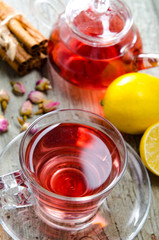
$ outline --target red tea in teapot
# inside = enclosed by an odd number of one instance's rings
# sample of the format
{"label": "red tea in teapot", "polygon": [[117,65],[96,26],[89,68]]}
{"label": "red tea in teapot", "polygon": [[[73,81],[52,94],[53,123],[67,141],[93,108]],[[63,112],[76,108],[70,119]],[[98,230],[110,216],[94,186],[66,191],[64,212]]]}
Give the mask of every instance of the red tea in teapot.
{"label": "red tea in teapot", "polygon": [[128,72],[136,71],[135,56],[142,52],[142,43],[138,31],[132,23],[130,18],[126,19],[120,14],[120,11],[114,11],[113,5],[110,5],[106,12],[97,12],[90,6],[85,10],[79,11],[79,13],[75,16],[68,20],[66,14],[61,15],[58,22],[52,32],[48,47],[48,54],[51,63],[55,69],[63,78],[79,87],[97,89],[107,88],[110,83],[117,77]]}

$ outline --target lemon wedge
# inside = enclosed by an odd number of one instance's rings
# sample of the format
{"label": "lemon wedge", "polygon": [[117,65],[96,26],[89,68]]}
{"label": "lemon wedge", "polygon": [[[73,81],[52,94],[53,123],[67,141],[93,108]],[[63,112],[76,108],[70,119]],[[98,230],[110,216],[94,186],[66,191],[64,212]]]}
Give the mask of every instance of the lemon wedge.
{"label": "lemon wedge", "polygon": [[144,133],[141,139],[139,149],[141,158],[145,166],[153,173],[159,176],[159,122],[149,127]]}

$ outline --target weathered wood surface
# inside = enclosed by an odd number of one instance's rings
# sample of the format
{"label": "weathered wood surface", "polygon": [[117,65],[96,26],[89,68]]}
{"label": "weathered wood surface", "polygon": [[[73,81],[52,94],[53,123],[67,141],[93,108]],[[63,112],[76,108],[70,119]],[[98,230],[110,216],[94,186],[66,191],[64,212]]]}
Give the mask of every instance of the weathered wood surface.
{"label": "weathered wood surface", "polygon": [[[0,153],[3,149],[5,145],[15,137],[19,133],[20,127],[17,121],[18,112],[22,102],[26,99],[26,95],[22,97],[15,97],[11,92],[10,80],[19,80],[23,82],[26,87],[28,92],[34,88],[36,80],[40,79],[41,73],[36,71],[35,71],[21,78],[16,75],[12,69],[2,61],[0,61],[0,89],[2,88],[6,89],[10,93],[11,99],[5,116],[9,120],[10,124],[8,133],[0,135]],[[145,52],[150,52],[159,53],[159,13],[158,0],[128,0],[126,1],[132,10],[135,22],[138,27],[142,37]],[[80,108],[92,111],[101,115],[103,115],[103,110],[99,103],[103,96],[104,92],[97,92],[82,90],[72,86],[62,81],[57,82],[55,78],[53,81],[53,90],[48,92],[48,98],[53,98],[60,102],[60,108]],[[135,240],[158,240],[159,238],[159,178],[150,173],[149,173],[152,189],[152,199],[150,211],[147,219],[141,230],[135,238]],[[44,34],[48,37],[49,30],[35,18],[29,8],[29,0],[6,0],[6,2],[10,4],[25,15],[26,18]],[[138,153],[138,146],[141,136],[125,136],[125,138]],[[5,240],[11,239],[0,226],[0,239]],[[96,238],[95,233],[90,236],[82,239],[99,239],[106,240],[106,236],[102,235]],[[159,67],[145,72],[151,73],[159,77]],[[80,239],[77,234],[77,236],[72,237],[72,239]],[[63,240],[68,238],[63,236]],[[29,119],[30,123],[33,119]]]}

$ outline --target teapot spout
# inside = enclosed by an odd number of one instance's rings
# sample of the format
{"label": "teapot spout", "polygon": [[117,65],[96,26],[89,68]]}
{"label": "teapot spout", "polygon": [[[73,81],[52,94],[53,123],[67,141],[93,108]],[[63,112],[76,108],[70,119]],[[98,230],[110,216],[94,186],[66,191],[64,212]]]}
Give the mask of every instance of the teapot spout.
{"label": "teapot spout", "polygon": [[142,53],[138,55],[137,56],[135,60],[135,67],[137,71],[138,71],[151,68],[159,66],[159,54],[153,54],[149,53],[149,54]]}

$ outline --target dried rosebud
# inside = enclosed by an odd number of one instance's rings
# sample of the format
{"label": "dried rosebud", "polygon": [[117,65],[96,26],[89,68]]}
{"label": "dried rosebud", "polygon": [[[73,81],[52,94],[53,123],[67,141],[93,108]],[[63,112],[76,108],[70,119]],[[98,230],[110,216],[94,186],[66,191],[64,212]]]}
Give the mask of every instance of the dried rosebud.
{"label": "dried rosebud", "polygon": [[[21,126],[20,132],[22,132],[26,130],[30,127],[31,124],[26,122]],[[33,128],[29,130],[29,134],[30,132],[33,136],[38,130],[37,128]]]}
{"label": "dried rosebud", "polygon": [[0,117],[0,133],[3,133],[8,131],[8,128],[9,124],[7,119],[5,119],[3,115],[1,116]]}
{"label": "dried rosebud", "polygon": [[8,103],[10,99],[8,92],[3,89],[1,89],[0,92],[0,102],[4,100],[6,100]]}
{"label": "dried rosebud", "polygon": [[26,130],[27,130],[30,125],[30,123],[25,122],[21,127],[20,132],[22,132]]}
{"label": "dried rosebud", "polygon": [[25,86],[20,82],[11,82],[13,92],[17,95],[23,95],[26,91]]}
{"label": "dried rosebud", "polygon": [[[27,122],[26,122],[22,119],[18,117],[17,118],[17,119],[20,125],[21,125],[20,132],[22,132],[28,129],[28,128],[31,124]],[[34,129],[33,127],[30,131],[31,134],[35,134],[36,133],[38,129],[34,127]]]}
{"label": "dried rosebud", "polygon": [[39,107],[38,111],[35,112],[34,115],[39,115],[44,113],[42,107]]}
{"label": "dried rosebud", "polygon": [[39,103],[43,102],[44,98],[43,94],[39,91],[32,91],[28,94],[28,98],[32,103],[36,104],[40,104]]}
{"label": "dried rosebud", "polygon": [[24,120],[18,117],[17,118],[17,119],[19,123],[21,126],[25,123]]}
{"label": "dried rosebud", "polygon": [[37,115],[49,112],[54,110],[59,106],[59,102],[55,101],[57,102],[53,102],[52,100],[44,100],[43,102],[39,104],[39,108],[37,112],[33,114]]}
{"label": "dried rosebud", "polygon": [[7,92],[3,89],[1,89],[0,92],[0,100],[2,109],[4,112],[7,108],[8,103],[10,99],[8,92]]}
{"label": "dried rosebud", "polygon": [[49,80],[46,78],[42,78],[36,82],[36,89],[42,91],[44,91],[52,89],[52,87]]}
{"label": "dried rosebud", "polygon": [[33,107],[32,103],[28,100],[24,102],[21,107],[20,111],[20,115],[23,116],[24,121],[28,118],[26,117],[30,117],[32,115]]}
{"label": "dried rosebud", "polygon": [[1,104],[2,110],[2,111],[6,111],[8,103],[6,100],[2,100]]}
{"label": "dried rosebud", "polygon": [[44,113],[46,113],[54,110],[59,106],[59,102],[55,101],[55,102],[51,100],[45,100],[42,104],[42,108]]}

